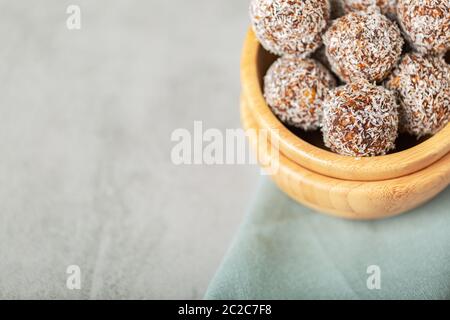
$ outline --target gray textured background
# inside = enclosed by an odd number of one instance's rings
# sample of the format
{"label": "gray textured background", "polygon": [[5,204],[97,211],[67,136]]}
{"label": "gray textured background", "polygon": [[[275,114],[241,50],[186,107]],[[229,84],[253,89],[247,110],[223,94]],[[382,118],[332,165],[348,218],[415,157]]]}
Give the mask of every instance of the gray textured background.
{"label": "gray textured background", "polygon": [[[0,298],[200,298],[219,264],[248,204],[257,180],[258,170],[252,166],[174,166],[170,160],[170,134],[176,128],[193,128],[193,120],[204,120],[204,126],[222,129],[239,127],[238,101],[239,95],[239,57],[241,44],[247,27],[247,0],[161,0],[119,1],[1,0],[0,5],[0,111]],[[72,264],[80,265],[82,273],[82,289],[74,292],[66,288],[66,267]],[[66,25],[68,4],[78,4],[82,11],[82,30],[68,31]]]}

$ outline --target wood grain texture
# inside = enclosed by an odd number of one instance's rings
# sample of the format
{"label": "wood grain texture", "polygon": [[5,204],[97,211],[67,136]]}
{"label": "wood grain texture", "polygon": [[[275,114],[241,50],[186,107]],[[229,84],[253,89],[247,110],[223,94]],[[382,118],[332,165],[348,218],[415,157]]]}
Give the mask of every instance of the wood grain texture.
{"label": "wood grain texture", "polygon": [[[258,139],[259,135],[249,135],[251,145],[257,150],[258,160],[263,167],[279,168],[271,176],[281,190],[300,203],[321,212],[349,219],[378,219],[393,216],[410,210],[430,200],[450,184],[450,153],[426,168],[409,175],[388,180],[376,181],[355,181],[338,179],[319,174],[305,168],[292,161],[281,153],[274,157],[274,153],[270,153]],[[261,130],[251,113],[246,100],[241,98],[241,116],[243,127],[246,129]],[[276,167],[274,161],[278,161]],[[268,138],[266,143],[270,144]]]}
{"label": "wood grain texture", "polygon": [[413,147],[403,151],[383,156],[368,158],[356,158],[339,155],[315,146],[301,139],[286,128],[271,111],[264,99],[262,91],[262,80],[268,66],[273,62],[275,58],[262,49],[253,32],[250,30],[245,41],[241,63],[241,78],[243,94],[247,101],[249,110],[255,119],[259,127],[271,130],[271,139],[274,143],[279,144],[281,152],[289,159],[305,168],[323,175],[340,179],[362,181],[376,181],[395,178],[408,175],[423,169],[439,160],[450,152],[450,124],[433,137]]}

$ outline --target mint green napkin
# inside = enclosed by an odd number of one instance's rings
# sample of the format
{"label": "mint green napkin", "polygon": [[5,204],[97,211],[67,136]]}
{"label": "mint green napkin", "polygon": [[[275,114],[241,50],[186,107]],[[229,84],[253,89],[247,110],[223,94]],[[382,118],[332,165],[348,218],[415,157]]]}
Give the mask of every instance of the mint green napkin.
{"label": "mint green napkin", "polygon": [[397,217],[383,220],[366,222],[345,220],[324,215],[297,204],[277,189],[272,182],[265,177],[260,186],[254,203],[206,293],[206,299],[450,299],[450,187],[432,201],[417,209]]}

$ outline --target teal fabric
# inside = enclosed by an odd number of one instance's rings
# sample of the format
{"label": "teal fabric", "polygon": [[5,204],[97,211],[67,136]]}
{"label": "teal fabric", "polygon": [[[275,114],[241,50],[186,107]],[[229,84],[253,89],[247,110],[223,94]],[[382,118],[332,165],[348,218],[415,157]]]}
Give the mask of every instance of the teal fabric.
{"label": "teal fabric", "polygon": [[[292,201],[280,191],[267,179],[263,179],[253,204],[247,215],[222,264],[211,283],[206,294],[206,299],[450,299],[450,187],[432,201],[417,209],[397,217],[370,222],[350,221],[319,214]],[[369,276],[366,269],[373,264],[380,267],[381,289],[369,290],[366,283]]]}

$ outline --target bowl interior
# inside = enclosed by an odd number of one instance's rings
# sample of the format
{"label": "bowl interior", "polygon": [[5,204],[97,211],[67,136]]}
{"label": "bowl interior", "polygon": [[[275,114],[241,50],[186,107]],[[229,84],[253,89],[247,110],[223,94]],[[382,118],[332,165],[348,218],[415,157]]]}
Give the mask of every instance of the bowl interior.
{"label": "bowl interior", "polygon": [[[320,130],[307,132],[298,128],[292,127],[294,126],[284,125],[287,129],[303,140],[317,147],[325,150],[330,151],[324,144],[322,134]],[[268,52],[261,47],[258,51],[258,78],[260,82],[261,91],[263,87],[263,79],[268,69],[272,64],[278,57]],[[413,136],[406,133],[400,133],[398,138],[396,142],[396,148],[388,153],[391,154],[406,150],[420,144],[428,139],[430,137],[423,137],[419,139]]]}
{"label": "bowl interior", "polygon": [[253,31],[250,28],[244,43],[241,62],[241,80],[243,97],[248,105],[250,111],[261,129],[267,130],[270,134],[269,138],[272,144],[277,146],[280,152],[293,161],[303,167],[326,176],[347,180],[360,181],[376,181],[396,178],[414,173],[427,167],[445,156],[450,150],[450,123],[442,130],[432,137],[419,140],[409,135],[401,135],[397,142],[397,148],[390,154],[382,156],[360,158],[344,156],[334,153],[324,147],[320,131],[314,132],[304,132],[298,129],[285,127],[272,112],[265,101],[263,94],[263,78],[269,67],[277,57],[270,54],[262,48]]}

